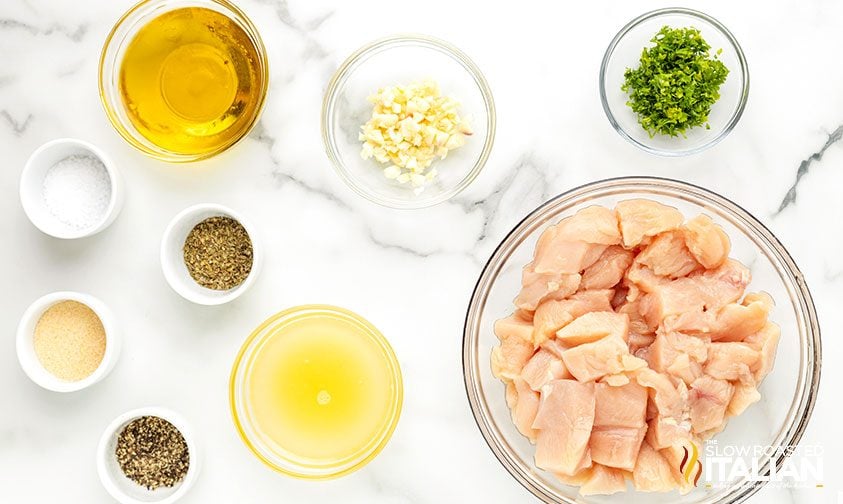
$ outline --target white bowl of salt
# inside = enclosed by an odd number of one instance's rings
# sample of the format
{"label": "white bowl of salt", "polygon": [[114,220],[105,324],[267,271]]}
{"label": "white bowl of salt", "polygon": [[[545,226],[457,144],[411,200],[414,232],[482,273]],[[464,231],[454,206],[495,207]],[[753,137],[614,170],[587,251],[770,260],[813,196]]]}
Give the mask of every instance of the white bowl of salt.
{"label": "white bowl of salt", "polygon": [[110,158],[96,146],[78,139],[62,138],[47,142],[33,152],[22,172],[20,187],[20,197],[23,208],[30,221],[44,233],[62,239],[82,238],[98,233],[110,225],[118,215],[123,203],[123,183],[119,173]]}

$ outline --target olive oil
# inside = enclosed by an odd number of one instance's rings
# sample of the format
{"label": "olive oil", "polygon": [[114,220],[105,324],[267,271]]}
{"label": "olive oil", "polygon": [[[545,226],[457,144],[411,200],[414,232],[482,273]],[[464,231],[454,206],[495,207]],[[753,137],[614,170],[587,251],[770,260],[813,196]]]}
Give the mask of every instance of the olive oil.
{"label": "olive oil", "polygon": [[204,7],[187,7],[166,12],[154,18],[140,29],[127,47],[120,66],[120,94],[129,119],[141,135],[157,147],[179,154],[200,155],[219,151],[241,138],[253,124],[263,100],[265,73],[256,44],[240,24],[220,12]]}
{"label": "olive oil", "polygon": [[377,340],[369,327],[339,313],[314,312],[295,318],[274,330],[255,351],[251,359],[250,376],[246,381],[246,394],[253,425],[267,444],[298,464],[314,466],[334,466],[349,463],[369,454],[392,432],[400,406],[400,376],[391,351],[385,343]]}

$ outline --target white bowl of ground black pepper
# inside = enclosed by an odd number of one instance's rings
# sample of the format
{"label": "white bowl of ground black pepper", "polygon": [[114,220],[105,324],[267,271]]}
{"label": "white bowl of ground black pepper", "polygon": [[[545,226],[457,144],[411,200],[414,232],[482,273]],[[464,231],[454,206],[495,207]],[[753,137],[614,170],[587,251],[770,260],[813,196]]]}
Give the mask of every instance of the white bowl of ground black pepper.
{"label": "white bowl of ground black pepper", "polygon": [[174,217],[165,230],[161,245],[161,262],[164,275],[170,286],[185,299],[201,305],[219,305],[234,300],[250,288],[259,273],[263,260],[257,233],[253,225],[244,217],[230,208],[216,204],[198,204],[184,210]]}
{"label": "white bowl of ground black pepper", "polygon": [[115,220],[122,206],[124,195],[122,178],[109,156],[92,144],[76,139],[62,138],[47,142],[33,152],[23,169],[20,185],[20,196],[23,209],[32,223],[43,232],[54,237],[66,239],[81,238],[95,234],[105,229]]}
{"label": "white bowl of ground black pepper", "polygon": [[20,320],[16,337],[16,348],[18,359],[25,373],[37,384],[49,390],[60,392],[71,392],[83,389],[103,379],[113,368],[120,354],[121,343],[120,334],[114,316],[105,304],[93,296],[76,292],[56,292],[41,297],[30,305]]}
{"label": "white bowl of ground black pepper", "polygon": [[102,484],[108,493],[121,504],[141,504],[145,503],[170,504],[183,497],[194,483],[199,473],[200,462],[194,433],[190,425],[180,414],[164,408],[154,407],[145,407],[126,412],[115,419],[107,426],[101,437],[97,450],[97,471]]}

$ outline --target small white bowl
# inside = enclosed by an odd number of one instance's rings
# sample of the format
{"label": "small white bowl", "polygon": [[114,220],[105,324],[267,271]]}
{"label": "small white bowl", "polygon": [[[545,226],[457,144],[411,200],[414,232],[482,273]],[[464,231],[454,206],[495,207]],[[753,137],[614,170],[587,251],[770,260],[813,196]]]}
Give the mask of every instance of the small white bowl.
{"label": "small white bowl", "polygon": [[[81,238],[93,235],[105,229],[114,221],[121,210],[124,198],[124,190],[122,178],[109,156],[95,146],[85,141],[69,138],[61,138],[47,142],[34,151],[29,158],[21,175],[20,188],[20,198],[24,211],[32,223],[43,232],[56,238],[69,239]],[[98,158],[103,164],[109,177],[111,189],[110,200],[105,212],[99,222],[87,228],[77,229],[57,219],[48,209],[43,197],[43,186],[45,177],[49,169],[60,160],[73,155],[88,155]]]}
{"label": "small white bowl", "polygon": [[[102,380],[113,368],[120,354],[121,340],[115,317],[105,304],[93,296],[81,293],[63,291],[45,295],[31,304],[22,316],[18,326],[16,338],[16,349],[19,362],[25,373],[37,384],[46,389],[58,392],[71,392],[81,390]],[[69,300],[76,301],[86,305],[94,311],[100,319],[105,330],[106,342],[105,352],[99,366],[88,376],[78,381],[68,381],[58,378],[42,366],[34,350],[33,338],[36,324],[47,309],[60,302]]]}
{"label": "small white bowl", "polygon": [[[145,407],[129,411],[119,416],[110,423],[103,433],[98,444],[96,465],[100,481],[110,495],[122,504],[143,504],[147,503],[168,504],[175,502],[186,494],[198,477],[200,460],[194,433],[190,425],[180,414],[164,408],[154,407]],[[153,490],[149,490],[126,477],[119,465],[115,451],[119,433],[132,421],[143,416],[152,416],[161,418],[169,422],[180,431],[188,447],[189,455],[189,466],[185,477],[172,487],[163,487]]]}
{"label": "small white bowl", "polygon": [[[234,300],[251,287],[258,275],[262,264],[263,256],[255,227],[241,215],[229,208],[216,204],[199,204],[187,208],[174,217],[165,230],[161,245],[161,263],[164,275],[168,283],[176,292],[189,301],[204,305],[220,305]],[[184,260],[183,249],[186,238],[192,229],[203,220],[216,216],[230,217],[241,223],[250,237],[253,251],[253,259],[251,271],[247,277],[240,285],[228,290],[213,290],[200,285],[190,275]]]}

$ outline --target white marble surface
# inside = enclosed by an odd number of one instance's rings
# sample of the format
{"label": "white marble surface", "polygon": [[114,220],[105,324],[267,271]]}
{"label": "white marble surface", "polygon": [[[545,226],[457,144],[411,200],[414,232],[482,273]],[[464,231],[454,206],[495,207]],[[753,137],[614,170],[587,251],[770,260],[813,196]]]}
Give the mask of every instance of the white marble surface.
{"label": "white marble surface", "polygon": [[[742,43],[749,62],[753,89],[744,118],[725,142],[702,154],[682,159],[658,158],[635,149],[612,130],[599,104],[596,75],[605,46],[621,25],[656,4],[640,0],[601,2],[525,2],[512,5],[434,0],[401,7],[391,1],[241,0],[240,4],[258,25],[270,52],[273,85],[260,126],[245,142],[216,159],[188,166],[163,165],[134,151],[111,129],[101,109],[96,86],[97,60],[106,32],[133,0],[4,0],[0,6],[0,220],[4,277],[0,298],[0,391],[0,502],[110,502],[95,474],[94,451],[101,430],[120,412],[143,405],[164,405],[184,413],[198,428],[205,455],[201,477],[184,503],[342,502],[355,503],[529,502],[531,498],[500,466],[477,432],[464,395],[460,357],[462,321],[470,292],[486,258],[508,230],[538,203],[575,185],[599,178],[635,174],[668,176],[700,184],[734,199],[766,223],[795,256],[813,293],[825,335],[822,389],[805,441],[825,447],[825,488],[793,492],[765,488],[752,503],[834,503],[842,492],[839,431],[843,314],[843,242],[839,225],[843,220],[843,67],[838,56],[843,2],[793,0],[764,6],[721,0],[696,4],[728,25]],[[491,159],[476,182],[455,200],[424,211],[389,211],[360,199],[340,182],[324,156],[318,127],[322,92],[330,75],[347,54],[372,38],[399,31],[419,31],[444,38],[463,48],[486,73],[498,105],[498,135]],[[230,363],[244,338],[259,322],[282,307],[309,302],[333,303],[354,309],[374,322],[391,341],[402,363],[406,390],[403,418],[384,453],[361,471],[333,482],[311,483],[284,478],[262,466],[241,444],[230,421],[226,391]],[[107,380],[81,393],[59,395],[42,390],[25,377],[14,356],[14,331],[28,303],[47,292],[66,289],[90,292],[110,304],[126,330],[122,359]],[[25,218],[18,199],[18,177],[28,154],[43,142],[58,136],[75,136],[103,146],[118,162],[129,188],[124,211],[109,230],[91,239],[63,243],[39,233]],[[204,200],[227,204],[250,216],[268,237],[266,265],[253,290],[226,307],[200,307],[183,300],[165,284],[158,262],[159,239],[168,220],[182,208]]]}

